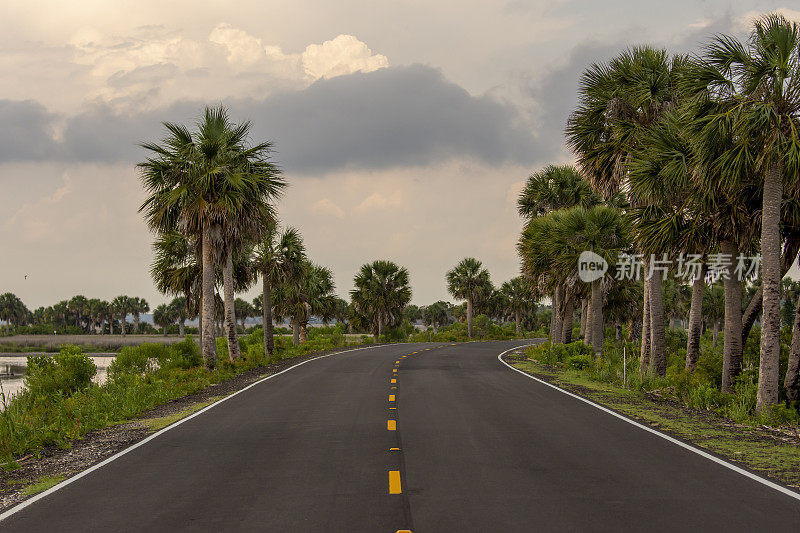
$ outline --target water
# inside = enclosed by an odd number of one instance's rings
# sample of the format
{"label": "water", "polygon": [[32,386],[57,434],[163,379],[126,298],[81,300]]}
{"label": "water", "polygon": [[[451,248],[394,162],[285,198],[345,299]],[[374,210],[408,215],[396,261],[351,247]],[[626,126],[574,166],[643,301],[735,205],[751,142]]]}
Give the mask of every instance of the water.
{"label": "water", "polygon": [[[0,383],[2,383],[2,389],[7,398],[24,388],[24,377],[26,365],[26,356],[17,354],[13,355],[0,355]],[[92,380],[96,383],[101,384],[106,380],[108,366],[115,357],[115,355],[105,355],[90,356],[97,367],[97,372]]]}

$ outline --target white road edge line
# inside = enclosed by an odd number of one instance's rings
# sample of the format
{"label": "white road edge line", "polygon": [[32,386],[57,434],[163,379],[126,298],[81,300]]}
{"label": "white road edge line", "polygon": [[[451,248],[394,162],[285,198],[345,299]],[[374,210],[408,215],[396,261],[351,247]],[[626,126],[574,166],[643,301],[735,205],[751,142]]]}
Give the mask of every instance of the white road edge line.
{"label": "white road edge line", "polygon": [[83,471],[22,502],[0,514],[0,521],[5,519],[43,498],[61,489],[96,470],[97,470],[141,446],[187,421],[198,416],[237,395],[263,382],[310,362],[332,356],[361,350],[378,348],[398,345],[394,344],[384,344],[382,345],[370,346],[341,351],[312,358],[260,379],[245,387],[205,407],[190,415],[175,422],[140,441]]}
{"label": "white road edge line", "polygon": [[558,387],[511,366],[503,360],[502,356],[509,352],[531,345],[526,344],[505,351],[498,355],[498,360],[512,370],[524,376],[583,402],[636,427],[658,436],[672,443],[736,472],[795,499],[800,501],[800,494],[787,488],[759,476],[704,451],[635,421],[592,401]]}

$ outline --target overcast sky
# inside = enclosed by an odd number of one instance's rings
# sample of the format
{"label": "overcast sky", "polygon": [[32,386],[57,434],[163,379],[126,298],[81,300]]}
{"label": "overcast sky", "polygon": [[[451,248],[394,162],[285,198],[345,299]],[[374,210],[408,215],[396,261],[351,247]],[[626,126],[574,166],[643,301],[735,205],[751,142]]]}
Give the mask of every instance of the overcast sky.
{"label": "overcast sky", "polygon": [[3,1],[0,5],[0,145],[0,292],[14,291],[31,309],[79,294],[108,299],[120,294],[145,297],[154,306],[169,299],[156,292],[148,273],[152,238],[137,211],[144,195],[134,166],[145,155],[136,143],[161,138],[163,119],[193,124],[206,104],[226,103],[236,120],[252,120],[255,140],[273,140],[290,187],[278,208],[283,221],[302,231],[312,259],[334,269],[338,294],[347,298],[355,271],[362,263],[385,257],[409,268],[415,304],[447,299],[444,272],[466,255],[482,259],[496,285],[516,275],[519,268],[514,245],[521,227],[514,203],[526,177],[546,164],[573,161],[561,135],[568,115],[575,104],[577,79],[589,63],[606,60],[627,46],[650,43],[681,52],[694,52],[715,32],[743,34],[753,16],[776,9],[800,21],[792,2],[746,1],[467,1],[184,1]]}

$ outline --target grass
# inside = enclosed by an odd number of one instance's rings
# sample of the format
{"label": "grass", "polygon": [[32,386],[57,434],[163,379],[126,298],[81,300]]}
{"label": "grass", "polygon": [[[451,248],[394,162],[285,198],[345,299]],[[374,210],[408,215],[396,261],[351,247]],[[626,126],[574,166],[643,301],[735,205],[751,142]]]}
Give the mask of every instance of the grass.
{"label": "grass", "polygon": [[779,435],[766,432],[752,425],[736,424],[712,412],[686,408],[672,401],[656,399],[644,391],[632,390],[613,384],[597,382],[573,370],[559,369],[528,360],[510,363],[516,368],[543,379],[629,417],[752,470],[757,471],[795,488],[800,488],[800,448],[797,444],[797,439],[785,438],[794,442],[787,442]]}
{"label": "grass", "polygon": [[44,491],[56,485],[64,480],[66,476],[60,475],[55,476],[41,478],[37,481],[27,486],[21,491],[24,496],[31,496]]}
{"label": "grass", "polygon": [[159,417],[148,418],[139,420],[139,424],[145,427],[151,432],[155,432],[168,426],[181,419],[186,417],[215,402],[223,398],[222,395],[217,397],[213,397],[206,401],[196,403],[180,411]]}

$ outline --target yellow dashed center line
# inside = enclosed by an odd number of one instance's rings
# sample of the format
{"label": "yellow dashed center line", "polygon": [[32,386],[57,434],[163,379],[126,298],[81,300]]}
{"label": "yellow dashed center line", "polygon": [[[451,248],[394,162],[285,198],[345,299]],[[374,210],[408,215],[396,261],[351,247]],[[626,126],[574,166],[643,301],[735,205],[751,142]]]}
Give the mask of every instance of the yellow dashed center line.
{"label": "yellow dashed center line", "polygon": [[401,488],[400,471],[389,471],[389,494],[399,494],[402,492]]}
{"label": "yellow dashed center line", "polygon": [[388,420],[387,423],[387,429],[390,431],[395,431],[396,429],[396,421],[394,420]]}
{"label": "yellow dashed center line", "polygon": [[397,381],[397,380],[393,378],[392,380],[391,378],[391,383],[396,383]]}
{"label": "yellow dashed center line", "polygon": [[393,369],[393,373],[397,373],[397,369],[395,369],[397,368]]}
{"label": "yellow dashed center line", "polygon": [[394,448],[390,448],[389,451],[397,451],[401,450],[397,447],[392,447]]}
{"label": "yellow dashed center line", "polygon": [[395,395],[389,395],[389,400],[387,400],[391,402],[395,401]]}

